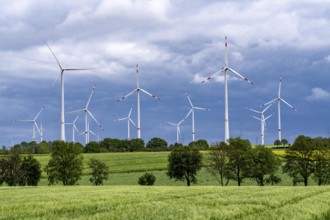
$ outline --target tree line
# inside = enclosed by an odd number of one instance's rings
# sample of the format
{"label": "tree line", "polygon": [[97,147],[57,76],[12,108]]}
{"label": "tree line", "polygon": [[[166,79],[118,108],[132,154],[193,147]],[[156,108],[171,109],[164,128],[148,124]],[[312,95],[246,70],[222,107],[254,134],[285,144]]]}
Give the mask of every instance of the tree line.
{"label": "tree line", "polygon": [[[326,139],[312,138],[301,135],[296,138],[292,146],[285,151],[285,156],[281,158],[273,153],[271,148],[267,148],[261,145],[252,147],[249,141],[239,138],[230,138],[227,144],[223,142],[215,145],[209,150],[206,160],[209,164],[204,164],[209,172],[217,179],[220,185],[224,186],[228,185],[230,180],[236,181],[239,187],[245,179],[251,179],[256,181],[257,185],[262,186],[266,184],[274,185],[281,182],[281,178],[277,175],[281,167],[283,173],[288,174],[292,181],[293,186],[301,182],[307,187],[311,176],[318,185],[325,185],[330,184],[330,149]],[[171,178],[178,180],[185,180],[188,186],[192,183],[197,183],[197,173],[202,167],[202,154],[196,149],[179,147],[171,152],[168,158],[169,162],[167,175]]]}
{"label": "tree line", "polygon": [[[253,179],[260,186],[267,184],[276,185],[282,180],[278,175],[280,169],[292,179],[292,184],[295,185],[302,183],[307,186],[311,177],[319,185],[325,185],[330,183],[330,148],[324,140],[319,138],[315,139],[302,135],[297,137],[293,144],[287,148],[283,157],[279,157],[274,154],[271,149],[264,146],[257,146],[253,147],[248,140],[237,138],[230,138],[228,144],[223,142],[214,145],[204,154],[207,158],[203,159],[203,154],[199,150],[205,148],[205,141],[199,141],[191,143],[189,147],[178,144],[171,146],[171,151],[168,158],[167,176],[176,180],[186,181],[188,186],[192,183],[197,183],[197,173],[203,166],[218,180],[219,184],[225,186],[229,184],[229,181],[235,181],[239,187],[243,183],[245,179]],[[51,147],[51,158],[43,170],[47,173],[49,185],[57,184],[70,185],[75,185],[81,178],[83,167],[83,153],[85,149],[81,144],[77,143],[58,141],[53,141]],[[37,185],[41,177],[41,170],[40,163],[30,155],[22,157],[16,147],[12,148],[9,155],[0,158],[0,185],[5,183],[10,186],[23,185]],[[109,168],[102,162],[95,159],[91,159],[88,164],[91,171],[91,175],[90,182],[96,185],[100,185],[108,178],[109,172]],[[155,179],[150,173],[147,173],[139,179],[139,184],[144,185],[150,185],[154,183]],[[153,138],[147,144],[154,146],[153,150],[161,150],[163,142],[158,138]]]}
{"label": "tree line", "polygon": [[[172,149],[177,146],[184,146],[181,144],[168,144],[163,138],[154,137],[146,143],[141,139],[122,140],[114,138],[105,138],[99,142],[91,141],[85,146],[77,142],[73,144],[75,144],[82,148],[84,153],[91,153],[114,152],[126,152],[149,151],[168,151]],[[39,143],[34,141],[30,142],[23,142],[19,144],[14,145],[9,149],[6,147],[4,145],[0,151],[0,154],[8,154],[11,149],[21,154],[48,154],[52,152],[54,142],[48,142],[44,141]],[[192,146],[197,147],[200,149],[208,149],[209,146],[206,140],[197,140],[189,143],[188,146]]]}

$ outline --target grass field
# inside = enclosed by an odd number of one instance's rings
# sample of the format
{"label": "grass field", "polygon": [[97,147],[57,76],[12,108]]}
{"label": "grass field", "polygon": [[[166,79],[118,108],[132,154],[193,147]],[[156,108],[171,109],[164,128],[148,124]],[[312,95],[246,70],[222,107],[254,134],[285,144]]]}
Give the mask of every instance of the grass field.
{"label": "grass field", "polygon": [[[167,163],[167,159],[169,152],[130,152],[126,153],[106,153],[84,154],[84,167],[82,179],[77,183],[80,185],[92,185],[89,181],[90,175],[90,171],[87,164],[90,158],[94,158],[104,162],[108,165],[110,172],[109,179],[103,184],[108,185],[137,185],[138,178],[146,172],[152,172],[156,177],[155,185],[160,186],[184,186],[185,182],[170,180],[166,175]],[[213,186],[219,185],[216,179],[204,168],[198,173],[198,185]],[[292,184],[291,179],[286,175],[282,173],[280,168],[277,174],[281,177],[282,181],[279,185],[284,186],[291,186]],[[34,155],[34,157],[39,160],[43,169],[50,159],[50,155]],[[247,178],[243,183],[243,186],[255,186],[256,182]],[[46,174],[44,171],[39,185],[47,185],[48,183]],[[284,150],[278,150],[278,149],[273,152],[281,157],[284,153]],[[207,165],[207,151],[203,151],[204,158],[203,163]],[[233,186],[238,184],[232,180],[229,184]],[[316,185],[311,178],[309,184]]]}
{"label": "grass field", "polygon": [[103,186],[99,187],[87,186],[78,186],[66,187],[60,186],[50,187],[43,186],[39,187],[0,187],[0,219],[119,219],[244,219],[320,219],[330,219],[330,187],[255,187],[220,187],[212,186],[174,187],[164,186],[160,187],[154,186],[150,187],[138,186]]}

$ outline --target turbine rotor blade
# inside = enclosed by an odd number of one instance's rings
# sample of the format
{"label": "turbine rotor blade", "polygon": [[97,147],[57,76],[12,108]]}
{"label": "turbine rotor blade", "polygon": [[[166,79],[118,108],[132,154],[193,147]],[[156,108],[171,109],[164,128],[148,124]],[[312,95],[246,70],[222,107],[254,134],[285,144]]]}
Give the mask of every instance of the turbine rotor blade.
{"label": "turbine rotor blade", "polygon": [[191,107],[194,108],[193,103],[192,105],[191,99],[190,99],[188,94],[186,94],[186,95]]}
{"label": "turbine rotor blade", "polygon": [[227,68],[227,69],[241,78],[251,84],[255,84],[253,82],[248,79],[249,78],[244,77],[240,74],[234,70],[228,67]]}
{"label": "turbine rotor blade", "polygon": [[185,116],[184,120],[187,119],[192,112],[193,110],[193,109],[192,107],[186,116]]}
{"label": "turbine rotor blade", "polygon": [[123,100],[134,93],[135,92],[139,90],[135,89],[129,93],[116,101],[119,102]]}
{"label": "turbine rotor blade", "polygon": [[154,98],[159,100],[160,98],[154,95],[153,95],[145,90],[140,88],[141,91],[146,94]]}
{"label": "turbine rotor blade", "polygon": [[130,118],[128,118],[131,123],[136,127],[136,125],[132,119]]}
{"label": "turbine rotor blade", "polygon": [[169,124],[175,126],[177,126],[177,124],[169,122],[166,122]]}
{"label": "turbine rotor blade", "polygon": [[207,108],[197,107],[193,107],[194,109],[199,110],[210,110]]}
{"label": "turbine rotor blade", "polygon": [[88,70],[92,70],[96,68],[66,68],[61,70],[66,71],[73,71]]}
{"label": "turbine rotor blade", "polygon": [[283,99],[281,98],[279,99],[283,102],[295,111],[296,111],[298,110],[286,101]]}
{"label": "turbine rotor blade", "polygon": [[256,113],[261,114],[262,112],[252,109],[249,108],[248,110],[249,110]]}
{"label": "turbine rotor blade", "polygon": [[224,66],[222,69],[216,72],[212,75],[207,78],[207,79],[202,81],[201,83],[203,83],[207,81],[208,80],[210,80],[215,76],[219,74],[223,71],[225,70]]}
{"label": "turbine rotor blade", "polygon": [[45,104],[36,116],[35,116],[34,120],[36,120],[40,114],[41,114],[44,109],[45,109],[46,105]]}
{"label": "turbine rotor blade", "polygon": [[87,109],[78,109],[80,110],[70,111],[72,112],[68,112],[65,114],[70,114],[80,112],[87,111]]}
{"label": "turbine rotor blade", "polygon": [[100,128],[100,129],[104,130],[102,126],[96,119],[88,109],[87,112],[90,116],[96,123]]}
{"label": "turbine rotor blade", "polygon": [[278,98],[276,98],[272,100],[268,102],[267,102],[260,106],[261,107],[263,107],[269,105],[273,105],[275,102],[276,100],[277,102]]}
{"label": "turbine rotor blade", "polygon": [[85,108],[87,109],[89,105],[93,94],[95,90],[96,85],[94,85],[92,89],[92,91],[90,95]]}
{"label": "turbine rotor blade", "polygon": [[46,46],[48,47],[55,59],[57,63],[61,70],[62,72],[63,70],[63,69],[60,63],[55,54],[47,43],[45,41]]}

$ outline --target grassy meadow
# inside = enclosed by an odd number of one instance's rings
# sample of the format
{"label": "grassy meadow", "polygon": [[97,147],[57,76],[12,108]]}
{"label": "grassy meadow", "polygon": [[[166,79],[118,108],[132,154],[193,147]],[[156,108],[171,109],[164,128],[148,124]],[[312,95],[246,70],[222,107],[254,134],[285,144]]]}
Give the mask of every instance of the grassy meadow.
{"label": "grassy meadow", "polygon": [[301,220],[308,219],[330,219],[330,186],[292,187],[281,187],[277,186],[267,187],[247,186],[243,187],[195,186],[190,187],[174,186],[88,186],[41,186],[37,187],[0,187],[0,219],[121,219],[247,219],[297,219]]}
{"label": "grassy meadow", "polygon": [[[146,172],[152,172],[156,177],[155,186],[185,186],[185,182],[170,180],[166,174],[167,164],[167,160],[169,152],[126,152],[124,153],[93,153],[95,154],[88,153],[83,155],[84,168],[82,177],[78,184],[81,185],[92,185],[89,181],[90,175],[90,170],[87,164],[90,158],[94,158],[104,162],[108,165],[110,172],[109,179],[104,182],[104,185],[137,185],[138,178]],[[198,185],[207,186],[215,186],[219,185],[216,179],[208,172],[206,168],[203,168],[198,174]],[[292,184],[291,179],[286,175],[282,173],[280,168],[277,175],[281,177],[282,181],[279,185],[282,186],[291,186]],[[40,162],[43,169],[50,159],[50,155],[33,155]],[[44,171],[39,185],[43,186],[48,184],[47,176]],[[242,184],[244,186],[255,186],[256,182],[247,178]],[[203,155],[203,165],[208,165],[208,159],[207,151],[202,151]],[[285,152],[283,149],[276,149],[272,151],[277,155],[283,156]],[[234,186],[238,183],[233,181],[230,181],[229,185]],[[310,184],[315,185],[312,178],[310,180]]]}

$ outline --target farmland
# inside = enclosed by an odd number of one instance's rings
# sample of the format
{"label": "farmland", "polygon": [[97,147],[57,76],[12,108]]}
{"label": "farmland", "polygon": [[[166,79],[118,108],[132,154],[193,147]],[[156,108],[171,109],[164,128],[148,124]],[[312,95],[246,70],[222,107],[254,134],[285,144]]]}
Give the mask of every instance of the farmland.
{"label": "farmland", "polygon": [[[146,172],[152,172],[156,177],[155,185],[160,186],[184,186],[185,182],[171,180],[166,176],[167,163],[167,159],[169,152],[130,152],[126,153],[106,153],[84,154],[84,167],[82,179],[77,183],[80,185],[91,185],[88,179],[90,171],[87,164],[90,158],[94,158],[104,162],[108,165],[110,172],[109,179],[105,181],[104,185],[137,185],[138,178]],[[198,185],[208,185],[210,186],[219,185],[215,178],[204,168],[198,173]],[[282,179],[281,186],[291,186],[292,184],[291,180],[287,175],[283,174],[279,168],[278,174]],[[41,163],[42,169],[44,168],[50,158],[50,155],[33,155]],[[41,181],[38,185],[47,185],[48,183],[46,173],[43,171]],[[241,184],[244,186],[255,186],[257,182],[247,179]],[[203,151],[204,159],[204,165],[208,165],[207,155],[207,151]],[[284,150],[274,150],[274,153],[281,156],[284,155]],[[232,180],[229,184],[235,186],[237,183]],[[310,185],[315,184],[311,178]]]}
{"label": "farmland", "polygon": [[39,187],[1,187],[0,214],[0,219],[109,219],[330,219],[330,186],[320,187],[315,186],[309,187],[258,187],[254,186],[246,187],[194,186],[190,187],[156,186],[149,187],[141,186],[72,186],[66,187],[58,186],[52,187],[43,186]]}
{"label": "farmland", "polygon": [[[240,187],[236,187],[236,182],[231,181],[230,186],[221,187],[212,175],[204,167],[198,174],[198,184],[188,187],[183,182],[170,180],[166,175],[167,159],[169,152],[133,152],[129,153],[112,153],[84,154],[84,168],[83,175],[77,186],[46,186],[48,182],[46,173],[42,173],[42,179],[38,187],[10,187],[4,186],[0,187],[0,219],[330,219],[330,186],[310,186],[306,187],[300,186],[293,187],[290,179],[279,170],[278,174],[282,179],[280,186],[272,186],[258,187],[254,181],[246,179]],[[105,162],[110,167],[110,175],[104,186],[90,186],[87,162],[91,157]],[[136,181],[145,171],[152,172],[156,177],[155,186],[139,186]],[[50,155],[34,155],[40,162],[43,168],[50,159]],[[207,153],[203,151],[205,164],[207,165]],[[276,154],[281,155],[282,151],[278,150]]]}

